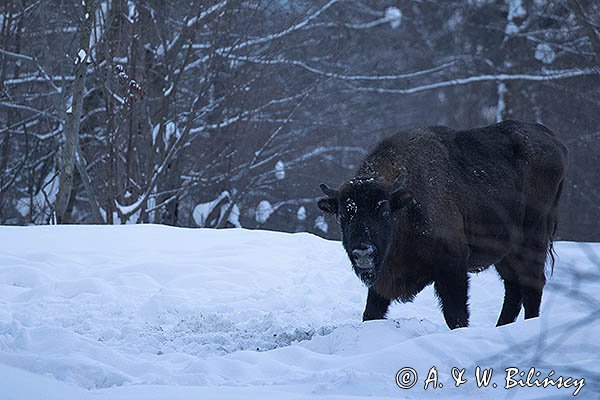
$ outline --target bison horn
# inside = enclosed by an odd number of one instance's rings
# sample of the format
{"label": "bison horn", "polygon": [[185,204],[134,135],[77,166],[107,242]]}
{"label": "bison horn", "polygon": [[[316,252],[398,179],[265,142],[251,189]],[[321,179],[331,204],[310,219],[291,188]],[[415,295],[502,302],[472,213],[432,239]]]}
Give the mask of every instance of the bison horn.
{"label": "bison horn", "polygon": [[398,177],[396,179],[393,185],[393,190],[395,191],[403,188],[406,186],[407,176],[406,170],[403,169],[400,173]]}
{"label": "bison horn", "polygon": [[323,183],[319,185],[323,193],[327,196],[332,198],[336,198],[337,197],[339,193],[338,191],[327,186],[327,185]]}

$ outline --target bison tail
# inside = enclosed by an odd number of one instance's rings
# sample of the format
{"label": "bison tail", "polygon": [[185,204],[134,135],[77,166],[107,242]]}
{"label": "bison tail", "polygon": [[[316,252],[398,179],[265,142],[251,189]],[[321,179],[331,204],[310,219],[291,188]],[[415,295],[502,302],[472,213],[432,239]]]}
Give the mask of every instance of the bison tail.
{"label": "bison tail", "polygon": [[553,275],[555,262],[556,258],[556,253],[554,249],[554,240],[557,232],[558,226],[558,205],[563,188],[564,180],[561,180],[554,201],[547,218],[548,242],[548,248],[547,252],[551,260],[551,275]]}

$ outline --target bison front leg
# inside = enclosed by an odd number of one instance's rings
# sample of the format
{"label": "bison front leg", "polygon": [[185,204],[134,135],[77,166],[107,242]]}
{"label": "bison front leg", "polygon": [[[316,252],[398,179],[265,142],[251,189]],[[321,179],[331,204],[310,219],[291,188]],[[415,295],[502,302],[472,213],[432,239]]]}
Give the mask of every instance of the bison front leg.
{"label": "bison front leg", "polygon": [[391,301],[390,299],[385,298],[381,296],[377,293],[370,287],[368,291],[366,306],[363,315],[363,321],[373,320],[378,319],[384,319]]}
{"label": "bison front leg", "polygon": [[468,295],[469,279],[465,267],[447,264],[442,267],[437,269],[435,279],[434,287],[440,302],[445,320],[449,328],[452,329],[468,326],[469,319],[468,300]]}

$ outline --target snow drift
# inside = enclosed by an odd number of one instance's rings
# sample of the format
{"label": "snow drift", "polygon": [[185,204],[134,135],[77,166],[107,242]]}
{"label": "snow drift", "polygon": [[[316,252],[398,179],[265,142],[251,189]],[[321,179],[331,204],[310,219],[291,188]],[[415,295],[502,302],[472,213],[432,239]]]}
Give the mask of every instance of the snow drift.
{"label": "snow drift", "polygon": [[[515,367],[526,374],[533,367],[541,380],[553,370],[552,376],[586,380],[578,396],[591,399],[599,394],[600,350],[597,339],[600,334],[600,244],[557,243],[558,263],[544,293],[541,317],[495,329],[494,325],[502,303],[503,287],[493,269],[471,276],[471,328],[448,331],[431,288],[422,292],[414,303],[392,305],[388,321],[360,322],[366,291],[352,272],[340,243],[305,234],[287,234],[261,231],[185,229],[140,225],[122,226],[0,227],[0,399],[61,399],[320,398],[343,399],[367,397],[396,399],[407,398],[571,398],[575,387],[505,387],[505,368]],[[418,375],[415,386],[404,390],[395,383],[398,370],[411,367]],[[477,367],[494,370],[490,386],[478,388],[474,376]],[[464,369],[467,382],[456,388],[452,368]],[[438,385],[423,386],[435,365]]]}

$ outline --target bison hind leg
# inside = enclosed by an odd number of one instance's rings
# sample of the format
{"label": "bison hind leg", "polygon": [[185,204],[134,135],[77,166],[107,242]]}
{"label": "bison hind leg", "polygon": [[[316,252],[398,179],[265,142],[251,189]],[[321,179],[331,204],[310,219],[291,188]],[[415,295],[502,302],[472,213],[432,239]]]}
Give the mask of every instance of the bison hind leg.
{"label": "bison hind leg", "polygon": [[505,292],[503,306],[498,320],[496,326],[502,326],[514,322],[520,312],[522,305],[522,297],[521,290],[516,273],[513,269],[509,258],[507,257],[497,264],[496,268],[504,283]]}
{"label": "bison hind leg", "polygon": [[523,306],[525,313],[525,319],[539,317],[542,293],[546,280],[544,271],[547,254],[548,238],[542,234],[530,236],[525,242],[497,264],[496,268],[504,282],[505,292],[504,301],[497,325],[499,326],[514,322]]}

